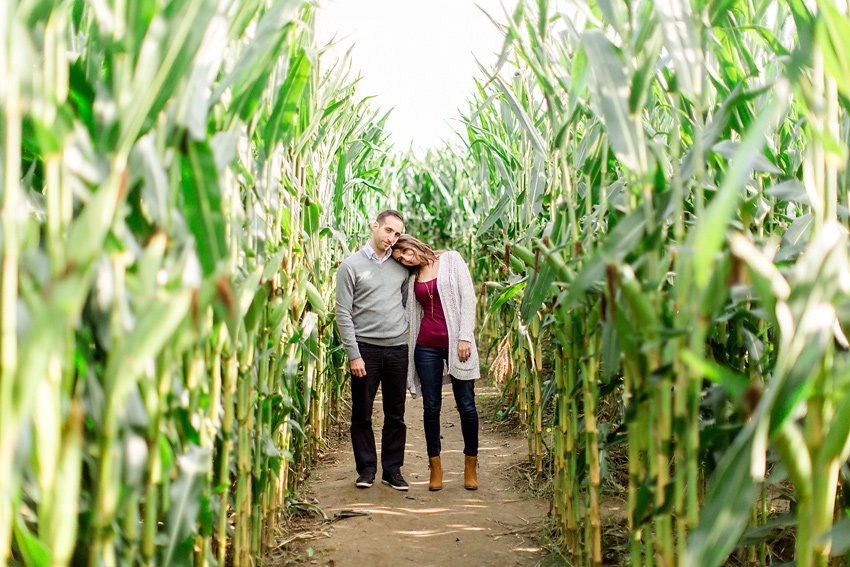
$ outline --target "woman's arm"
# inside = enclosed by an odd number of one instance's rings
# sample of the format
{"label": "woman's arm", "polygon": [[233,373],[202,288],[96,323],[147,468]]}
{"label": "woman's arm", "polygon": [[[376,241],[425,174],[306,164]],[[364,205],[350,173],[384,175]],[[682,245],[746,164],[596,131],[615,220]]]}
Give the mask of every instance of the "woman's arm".
{"label": "woman's arm", "polygon": [[453,270],[459,297],[460,313],[458,313],[459,327],[459,340],[473,343],[475,330],[475,313],[476,297],[470,271],[461,255],[456,252],[456,256],[453,260]]}

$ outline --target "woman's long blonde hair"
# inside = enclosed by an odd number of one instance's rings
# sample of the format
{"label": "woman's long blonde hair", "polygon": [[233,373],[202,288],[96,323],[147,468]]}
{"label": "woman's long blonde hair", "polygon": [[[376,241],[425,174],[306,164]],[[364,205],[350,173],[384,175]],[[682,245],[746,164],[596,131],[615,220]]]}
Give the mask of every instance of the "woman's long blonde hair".
{"label": "woman's long blonde hair", "polygon": [[[430,246],[411,236],[406,234],[401,234],[396,242],[393,246],[393,250],[399,250],[403,252],[408,249],[412,249],[416,251],[425,264],[429,264],[436,261],[438,255]],[[410,266],[411,271],[418,272],[424,264],[417,266]]]}

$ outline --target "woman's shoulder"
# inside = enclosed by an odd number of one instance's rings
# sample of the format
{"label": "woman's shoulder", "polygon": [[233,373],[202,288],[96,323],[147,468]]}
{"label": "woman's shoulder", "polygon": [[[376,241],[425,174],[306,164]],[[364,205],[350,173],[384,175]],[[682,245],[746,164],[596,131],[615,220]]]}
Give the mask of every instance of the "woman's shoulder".
{"label": "woman's shoulder", "polygon": [[445,250],[440,252],[438,256],[440,271],[452,269],[458,260],[462,261],[463,260],[459,253],[455,250]]}
{"label": "woman's shoulder", "polygon": [[452,267],[464,267],[467,265],[466,260],[460,252],[456,250],[450,250],[446,253],[451,261]]}
{"label": "woman's shoulder", "polygon": [[441,256],[445,261],[441,261],[441,266],[440,271],[446,274],[452,273],[456,274],[460,271],[470,272],[466,262],[461,253],[455,250],[446,250]]}
{"label": "woman's shoulder", "polygon": [[441,258],[449,258],[452,260],[459,260],[463,261],[462,255],[456,250],[446,250],[441,254]]}

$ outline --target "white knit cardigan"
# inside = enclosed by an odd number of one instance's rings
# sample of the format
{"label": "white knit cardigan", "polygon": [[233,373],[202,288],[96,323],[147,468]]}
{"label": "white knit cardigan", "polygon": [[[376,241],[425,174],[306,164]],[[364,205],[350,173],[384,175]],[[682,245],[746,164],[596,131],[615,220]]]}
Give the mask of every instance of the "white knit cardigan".
{"label": "white knit cardigan", "polygon": [[[449,384],[451,376],[461,381],[480,378],[479,358],[475,341],[475,309],[476,299],[474,287],[469,270],[461,255],[455,251],[441,253],[437,278],[437,286],[448,329],[448,364],[444,365],[443,384]],[[414,293],[415,277],[409,279],[406,309],[409,326],[409,349],[408,388],[413,398],[418,398],[421,394],[420,380],[416,370],[413,356],[420,328],[423,311],[422,307],[416,299]],[[461,339],[471,342],[471,356],[464,362],[460,361],[458,355],[458,344]]]}

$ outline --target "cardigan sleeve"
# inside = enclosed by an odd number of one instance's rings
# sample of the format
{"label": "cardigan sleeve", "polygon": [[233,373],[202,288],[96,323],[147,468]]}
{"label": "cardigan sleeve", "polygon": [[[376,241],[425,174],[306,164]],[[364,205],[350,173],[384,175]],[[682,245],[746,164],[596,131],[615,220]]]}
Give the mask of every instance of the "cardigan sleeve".
{"label": "cardigan sleeve", "polygon": [[414,291],[413,292],[415,279],[412,275],[407,281],[407,289],[405,293],[406,300],[406,310],[408,321],[408,364],[407,383],[408,389],[414,399],[419,398],[421,388],[419,382],[418,374],[416,372],[414,358],[414,351],[419,332],[421,315],[421,308],[415,298]]}
{"label": "cardigan sleeve", "polygon": [[475,324],[475,312],[476,298],[471,274],[465,262],[460,254],[456,252],[453,263],[454,278],[458,283],[458,290],[460,298],[460,311],[459,332],[458,339],[468,341],[474,344]]}

